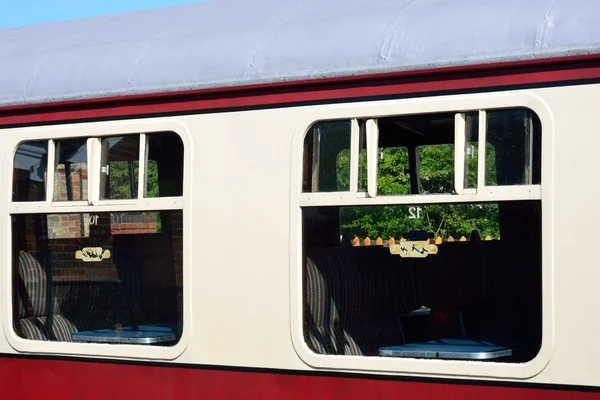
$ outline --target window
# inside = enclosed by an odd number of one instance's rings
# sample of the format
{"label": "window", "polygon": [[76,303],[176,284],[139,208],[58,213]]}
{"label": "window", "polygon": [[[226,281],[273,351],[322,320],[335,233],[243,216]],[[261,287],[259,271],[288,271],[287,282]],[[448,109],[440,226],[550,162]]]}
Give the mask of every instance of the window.
{"label": "window", "polygon": [[87,148],[86,139],[76,139],[74,140],[63,140],[55,142],[54,184],[53,197],[53,201],[65,201],[88,200],[87,173]]}
{"label": "window", "polygon": [[[515,108],[415,115],[316,123],[304,140],[305,161],[318,153],[320,162],[304,164],[304,193],[299,197],[302,210],[304,341],[317,354],[390,357],[468,359],[514,363],[532,360],[540,350],[542,337],[541,198],[541,125],[537,116],[529,109]],[[457,350],[456,343],[483,346],[478,354]],[[333,177],[314,194],[314,177]],[[330,124],[346,127],[342,130],[315,129]],[[321,150],[322,142],[341,144]]]}
{"label": "window", "polygon": [[174,132],[158,132],[105,137],[90,137],[20,143],[14,158],[13,202],[11,207],[13,258],[13,326],[18,336],[31,340],[73,342],[174,346],[181,336],[183,325],[183,213],[182,206],[183,184],[183,142]]}
{"label": "window", "polygon": [[13,186],[12,201],[43,201],[46,196],[47,164],[48,148],[48,141],[30,142],[21,144],[17,150],[14,161],[13,176]]}
{"label": "window", "polygon": [[303,192],[331,192],[349,190],[349,178],[350,166],[348,157],[344,159],[344,154],[349,154],[350,142],[350,121],[333,121],[316,124],[312,127],[305,140],[304,165],[305,170],[303,188]]}
{"label": "window", "polygon": [[139,135],[130,135],[132,136],[113,137],[102,140],[102,165],[101,178],[101,188],[100,199],[130,199],[137,198],[138,187],[139,161]]}

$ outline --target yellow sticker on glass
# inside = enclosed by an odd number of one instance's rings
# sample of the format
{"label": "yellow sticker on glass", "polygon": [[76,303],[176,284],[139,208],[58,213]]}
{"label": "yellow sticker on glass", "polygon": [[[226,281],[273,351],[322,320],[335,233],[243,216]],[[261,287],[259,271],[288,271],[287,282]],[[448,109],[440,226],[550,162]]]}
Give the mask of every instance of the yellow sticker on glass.
{"label": "yellow sticker on glass", "polygon": [[99,262],[105,259],[110,258],[111,254],[110,250],[105,250],[101,247],[86,247],[81,250],[76,251],[75,256],[76,259],[81,260],[85,262]]}
{"label": "yellow sticker on glass", "polygon": [[394,255],[399,255],[404,258],[424,258],[431,254],[437,254],[438,250],[437,245],[433,244],[428,244],[427,241],[407,241],[396,244],[389,245],[390,253]]}

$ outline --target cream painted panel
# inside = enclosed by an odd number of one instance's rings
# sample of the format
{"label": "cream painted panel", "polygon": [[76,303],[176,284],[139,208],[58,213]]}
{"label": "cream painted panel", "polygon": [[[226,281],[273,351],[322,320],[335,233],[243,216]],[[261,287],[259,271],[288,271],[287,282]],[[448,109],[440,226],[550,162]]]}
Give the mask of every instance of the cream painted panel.
{"label": "cream painted panel", "polygon": [[197,191],[193,204],[195,239],[192,258],[194,339],[186,352],[192,362],[212,364],[279,368],[302,368],[302,364],[296,356],[289,337],[289,189],[291,134],[297,123],[298,110],[284,109],[206,115],[182,119],[193,133],[195,143],[194,168]]}
{"label": "cream painted panel", "polygon": [[[553,196],[554,210],[553,241],[544,245],[552,247],[553,256],[554,292],[552,299],[554,311],[554,350],[550,365],[539,378],[539,381],[600,386],[600,349],[593,344],[600,333],[600,320],[597,316],[600,305],[600,265],[597,251],[600,220],[600,187],[597,182],[600,175],[599,157],[600,139],[598,124],[598,105],[600,101],[600,85],[539,90],[538,94],[545,99],[553,110],[555,137],[553,172]],[[545,231],[552,227],[544,227]]]}

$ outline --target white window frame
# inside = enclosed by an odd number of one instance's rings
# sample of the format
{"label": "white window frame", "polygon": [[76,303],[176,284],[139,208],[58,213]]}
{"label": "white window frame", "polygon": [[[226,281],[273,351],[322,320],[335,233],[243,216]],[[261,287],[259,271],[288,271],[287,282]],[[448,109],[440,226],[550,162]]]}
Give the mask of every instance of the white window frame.
{"label": "white window frame", "polygon": [[[4,156],[10,163],[3,176],[8,188],[12,188],[13,180],[14,155],[19,145],[24,142],[81,138],[100,139],[107,137],[170,132],[178,134],[183,143],[184,158],[183,195],[179,197],[145,198],[99,201],[95,206],[90,200],[92,192],[88,191],[88,201],[74,201],[52,202],[51,191],[53,187],[54,151],[53,145],[48,148],[48,171],[46,200],[35,202],[12,202],[12,190],[7,191],[1,199],[7,218],[2,234],[4,238],[0,246],[4,259],[4,265],[9,267],[0,269],[0,302],[9,306],[1,316],[3,329],[9,343],[16,351],[26,353],[53,354],[165,360],[172,360],[180,356],[190,342],[192,322],[191,313],[191,287],[190,254],[186,249],[191,248],[191,219],[192,145],[191,134],[185,125],[173,119],[167,118],[75,124],[40,127],[7,129],[2,132],[5,138]],[[179,342],[173,346],[158,346],[146,345],[83,343],[52,341],[40,341],[23,338],[17,335],[13,327],[13,316],[12,237],[11,214],[35,214],[103,212],[156,211],[159,210],[183,210],[183,329]],[[97,161],[96,146],[92,145],[87,149],[93,153],[88,155],[88,168],[91,175],[94,166],[90,168],[90,164]],[[88,183],[95,180],[99,185],[99,179],[91,179],[88,174]],[[140,176],[144,171],[140,168]]]}
{"label": "white window frame", "polygon": [[[291,164],[292,172],[290,199],[290,278],[291,330],[292,342],[297,353],[304,362],[317,369],[326,369],[391,373],[403,372],[413,374],[436,376],[490,377],[524,379],[534,376],[543,370],[551,357],[554,333],[553,324],[552,223],[552,154],[553,135],[552,114],[544,102],[537,96],[529,93],[504,92],[499,93],[445,96],[429,98],[366,102],[349,105],[321,106],[308,110],[298,124],[293,141]],[[539,199],[543,202],[542,217],[542,343],[538,356],[525,363],[480,362],[449,360],[412,359],[385,357],[348,356],[317,354],[310,349],[304,338],[303,313],[303,289],[302,208],[317,206],[395,205],[445,203],[460,203],[513,200]],[[321,121],[385,118],[395,116],[449,112],[459,113],[520,107],[531,109],[539,117],[542,127],[542,176],[540,185],[510,186],[481,186],[474,192],[463,194],[409,195],[369,197],[369,193],[354,192],[356,186],[351,183],[349,192],[314,193],[302,193],[302,179],[303,145],[305,133],[314,123]],[[478,176],[478,182],[485,183],[485,176]],[[351,137],[351,148],[357,139]],[[351,169],[356,168],[351,161]],[[486,144],[480,138],[479,143]],[[479,160],[486,161],[480,155]],[[480,117],[480,125],[484,123]]]}

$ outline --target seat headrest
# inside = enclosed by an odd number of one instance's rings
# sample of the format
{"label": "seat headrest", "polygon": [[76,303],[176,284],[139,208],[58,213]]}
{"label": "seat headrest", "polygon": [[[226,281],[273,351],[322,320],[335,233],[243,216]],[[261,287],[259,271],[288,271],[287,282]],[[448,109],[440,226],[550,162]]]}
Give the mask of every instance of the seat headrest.
{"label": "seat headrest", "polygon": [[20,318],[31,317],[41,317],[46,315],[47,311],[47,280],[46,273],[36,258],[28,252],[19,251],[19,265],[18,272],[23,284],[22,287],[24,293],[19,293],[18,309]]}

